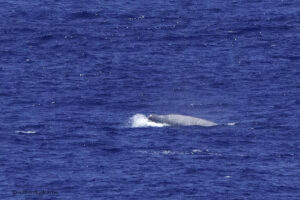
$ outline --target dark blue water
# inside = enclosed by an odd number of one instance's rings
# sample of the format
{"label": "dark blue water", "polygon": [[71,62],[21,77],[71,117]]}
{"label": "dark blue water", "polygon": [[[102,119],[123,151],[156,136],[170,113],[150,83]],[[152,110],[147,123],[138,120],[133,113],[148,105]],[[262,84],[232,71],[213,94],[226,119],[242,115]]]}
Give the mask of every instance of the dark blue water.
{"label": "dark blue water", "polygon": [[[283,1],[207,1],[97,1],[1,0],[0,8],[0,199],[191,199],[300,199],[300,126],[300,6],[297,0]],[[236,122],[235,126],[195,127],[132,127],[130,118],[139,113],[146,115],[152,113],[161,114],[176,113],[200,117],[221,124]]]}

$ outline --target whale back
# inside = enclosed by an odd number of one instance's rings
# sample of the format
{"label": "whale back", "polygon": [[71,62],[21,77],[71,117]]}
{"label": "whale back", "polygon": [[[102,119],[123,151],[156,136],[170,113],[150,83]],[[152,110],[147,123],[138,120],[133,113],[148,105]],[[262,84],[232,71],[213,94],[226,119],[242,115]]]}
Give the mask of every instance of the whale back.
{"label": "whale back", "polygon": [[205,126],[210,127],[208,126],[213,126],[217,125],[216,123],[206,120],[203,119],[190,116],[182,115],[178,114],[174,114],[162,115],[151,114],[148,118],[149,120],[160,123],[166,123],[170,125],[185,126]]}

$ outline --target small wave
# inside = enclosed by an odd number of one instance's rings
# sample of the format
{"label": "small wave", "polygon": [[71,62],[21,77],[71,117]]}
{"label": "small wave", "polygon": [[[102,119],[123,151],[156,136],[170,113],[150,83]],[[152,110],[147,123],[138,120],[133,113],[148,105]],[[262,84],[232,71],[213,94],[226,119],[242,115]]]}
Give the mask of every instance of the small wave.
{"label": "small wave", "polygon": [[129,121],[132,128],[147,127],[160,127],[169,126],[168,124],[162,123],[158,123],[150,121],[145,115],[141,114],[136,114],[130,118],[130,121]]}
{"label": "small wave", "polygon": [[71,19],[93,19],[98,18],[100,17],[99,13],[90,12],[86,11],[80,11],[82,12],[77,12],[73,13],[70,15]]}
{"label": "small wave", "polygon": [[135,152],[138,153],[144,154],[159,155],[192,155],[209,156],[222,156],[222,154],[217,152],[210,152],[209,150],[193,149],[190,151],[182,151],[170,150],[164,149],[166,150],[139,150]]}
{"label": "small wave", "polygon": [[26,130],[22,130],[20,131],[15,131],[15,133],[28,134],[34,134],[37,132],[33,130],[24,131]]}

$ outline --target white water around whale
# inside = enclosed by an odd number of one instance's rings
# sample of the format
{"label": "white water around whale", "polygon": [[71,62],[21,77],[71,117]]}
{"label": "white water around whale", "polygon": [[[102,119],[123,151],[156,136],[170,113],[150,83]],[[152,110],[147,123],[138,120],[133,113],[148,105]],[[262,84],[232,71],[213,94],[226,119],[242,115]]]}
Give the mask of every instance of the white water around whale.
{"label": "white water around whale", "polygon": [[150,121],[145,115],[141,114],[135,114],[135,115],[131,117],[129,121],[130,125],[132,128],[147,127],[160,127],[169,126],[168,124],[162,123],[158,123]]}

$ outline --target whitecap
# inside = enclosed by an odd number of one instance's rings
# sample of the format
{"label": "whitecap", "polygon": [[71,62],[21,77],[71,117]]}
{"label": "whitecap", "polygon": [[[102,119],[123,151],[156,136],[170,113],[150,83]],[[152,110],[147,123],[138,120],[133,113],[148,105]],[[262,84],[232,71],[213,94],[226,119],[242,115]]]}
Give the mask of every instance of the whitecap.
{"label": "whitecap", "polygon": [[28,134],[35,134],[36,132],[37,131],[31,130],[24,131],[26,130],[21,130],[19,131],[15,131],[15,133]]}
{"label": "whitecap", "polygon": [[237,124],[234,122],[230,122],[232,123],[227,123],[228,126],[235,126]]}

